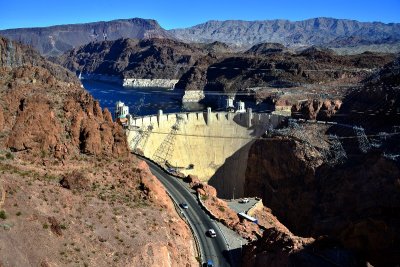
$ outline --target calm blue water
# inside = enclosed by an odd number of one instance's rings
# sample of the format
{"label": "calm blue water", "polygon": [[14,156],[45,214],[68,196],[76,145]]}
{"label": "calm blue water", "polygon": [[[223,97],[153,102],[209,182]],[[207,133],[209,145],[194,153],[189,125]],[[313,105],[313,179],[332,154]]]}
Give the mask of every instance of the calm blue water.
{"label": "calm blue water", "polygon": [[[214,110],[220,111],[225,110],[226,101],[226,97],[222,95],[208,94],[206,92],[206,99],[200,103],[182,103],[181,100],[184,92],[180,90],[171,90],[156,88],[134,88],[124,87],[120,85],[105,82],[90,80],[81,80],[82,83],[85,89],[91,93],[93,97],[99,101],[102,108],[108,108],[112,114],[114,114],[116,101],[123,101],[129,108],[130,113],[141,116],[146,115],[157,114],[158,110],[162,109],[164,113],[169,113],[185,111],[204,111],[206,107],[210,107]],[[266,111],[271,108],[265,104],[256,105],[254,101],[250,98],[242,97],[237,99],[244,101],[247,107],[251,107],[255,111]]]}
{"label": "calm blue water", "polygon": [[[86,90],[90,92],[95,99],[99,100],[102,108],[108,108],[112,114],[114,114],[115,108],[115,104],[117,101],[121,101],[125,103],[128,107],[129,105],[130,113],[142,116],[144,115],[157,114],[158,110],[162,109],[164,113],[168,113],[184,111],[201,111],[207,108],[203,105],[198,103],[190,103],[182,106],[181,100],[183,95],[182,91],[169,90],[157,88],[131,88],[125,87],[115,84],[98,81],[88,80],[82,80],[81,82]],[[137,108],[141,105],[140,109]]]}

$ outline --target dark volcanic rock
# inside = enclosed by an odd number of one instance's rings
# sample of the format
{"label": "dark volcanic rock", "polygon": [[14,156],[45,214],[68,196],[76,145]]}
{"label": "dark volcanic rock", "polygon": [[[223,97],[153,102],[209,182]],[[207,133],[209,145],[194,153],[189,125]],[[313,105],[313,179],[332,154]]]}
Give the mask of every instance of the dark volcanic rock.
{"label": "dark volcanic rock", "polygon": [[64,188],[72,190],[77,190],[88,189],[90,186],[90,180],[86,177],[84,173],[77,171],[72,171],[74,172],[64,175],[63,177],[60,181],[60,185]]}
{"label": "dark volcanic rock", "polygon": [[172,37],[169,33],[162,29],[156,21],[147,19],[134,18],[132,19],[124,19],[105,22],[97,22],[81,24],[62,25],[38,28],[28,28],[1,30],[0,34],[8,38],[31,46],[37,50],[43,55],[49,56],[59,55],[66,51],[91,42],[99,40],[104,40],[105,33],[107,40],[115,40],[121,38],[135,38],[139,39],[150,38],[156,38]]}
{"label": "dark volcanic rock", "polygon": [[286,47],[284,45],[277,43],[261,43],[251,47],[250,49],[245,52],[248,53],[253,54],[257,54],[266,55],[276,53],[280,53],[288,51]]}
{"label": "dark volcanic rock", "polygon": [[[343,105],[339,112],[338,121],[358,125],[363,127],[370,133],[375,134],[379,132],[393,132],[393,126],[400,126],[400,56],[398,58],[367,78],[364,82],[364,86],[350,91],[343,100]],[[368,119],[364,118],[368,115]]]}
{"label": "dark volcanic rock", "polygon": [[340,56],[329,50],[313,47],[298,53],[290,53],[280,44],[260,44],[255,46],[246,53],[227,51],[227,46],[221,43],[203,44],[189,44],[167,39],[150,39],[141,41],[132,39],[120,39],[115,41],[107,41],[89,44],[69,52],[60,57],[58,61],[64,66],[73,71],[111,75],[128,78],[161,79],[180,79],[175,88],[190,90],[208,90],[232,92],[249,88],[270,86],[275,87],[289,87],[303,84],[316,83],[325,83],[350,77],[357,80],[361,80],[369,73],[358,69],[370,69],[382,66],[395,58],[392,54],[367,53],[350,56]]}
{"label": "dark volcanic rock", "polygon": [[199,47],[168,39],[149,39],[145,40],[125,39],[120,39],[115,41],[107,41],[96,43],[92,43],[73,50],[63,55],[60,59],[61,64],[73,71],[81,71],[85,73],[93,73],[113,75],[117,75],[121,77],[155,79],[153,78],[166,79],[179,79],[183,73],[187,71],[199,58],[207,55],[208,51]]}

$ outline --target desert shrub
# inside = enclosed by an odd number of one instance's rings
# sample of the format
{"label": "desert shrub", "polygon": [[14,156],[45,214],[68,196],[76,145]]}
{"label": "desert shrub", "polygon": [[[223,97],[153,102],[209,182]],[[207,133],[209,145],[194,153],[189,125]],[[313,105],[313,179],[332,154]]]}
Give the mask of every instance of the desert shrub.
{"label": "desert shrub", "polygon": [[5,156],[6,156],[7,159],[9,159],[13,160],[14,158],[14,156],[11,152],[7,152]]}
{"label": "desert shrub", "polygon": [[1,210],[0,213],[0,218],[4,220],[7,218],[6,212],[3,210]]}

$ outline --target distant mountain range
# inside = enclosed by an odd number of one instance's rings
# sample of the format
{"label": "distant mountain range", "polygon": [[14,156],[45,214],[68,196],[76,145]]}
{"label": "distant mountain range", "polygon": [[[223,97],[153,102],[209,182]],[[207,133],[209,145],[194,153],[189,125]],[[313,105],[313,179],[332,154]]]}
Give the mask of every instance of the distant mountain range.
{"label": "distant mountain range", "polygon": [[105,22],[104,21],[91,23],[53,26],[49,27],[12,29],[0,31],[0,35],[4,36],[11,39],[31,46],[37,50],[42,54],[46,56],[56,56],[74,48],[94,41],[113,40],[124,38],[144,39],[147,38],[174,38],[154,20],[137,18],[129,19],[116,20]]}
{"label": "distant mountain range", "polygon": [[371,51],[400,52],[400,23],[360,22],[354,20],[327,18],[316,18],[300,21],[278,20],[248,21],[235,20],[219,21],[211,21],[191,27],[181,29],[165,30],[154,20],[134,18],[130,19],[97,22],[91,23],[34,28],[28,28],[1,30],[0,35],[13,39],[32,46],[44,55],[48,56],[60,54],[71,49],[95,41],[106,40],[115,40],[121,38],[133,38],[138,39],[155,38],[164,38],[177,39],[184,42],[193,42],[210,43],[218,41],[243,50],[249,48],[255,44],[266,42],[279,43],[287,47],[298,48],[313,46],[320,46],[332,48],[345,53]]}

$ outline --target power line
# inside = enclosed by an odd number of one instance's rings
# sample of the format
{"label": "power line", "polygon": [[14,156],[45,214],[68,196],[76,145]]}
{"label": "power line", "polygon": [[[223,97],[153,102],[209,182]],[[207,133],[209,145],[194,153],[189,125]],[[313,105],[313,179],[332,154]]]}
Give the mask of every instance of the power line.
{"label": "power line", "polygon": [[[209,138],[233,139],[259,140],[272,139],[275,139],[272,137],[253,137],[233,136],[212,135],[187,134],[189,133],[174,133],[175,135],[180,136],[196,137]],[[356,139],[360,138],[356,135],[352,136],[345,136],[337,137],[337,139]],[[398,135],[400,135],[400,132],[395,132],[391,133],[386,133],[387,138],[388,137]],[[170,134],[170,132],[152,131],[152,133],[166,135]],[[369,135],[364,135],[367,137],[379,137],[382,135],[380,134],[373,134]],[[141,131],[141,129],[137,129],[129,127],[129,131]]]}

